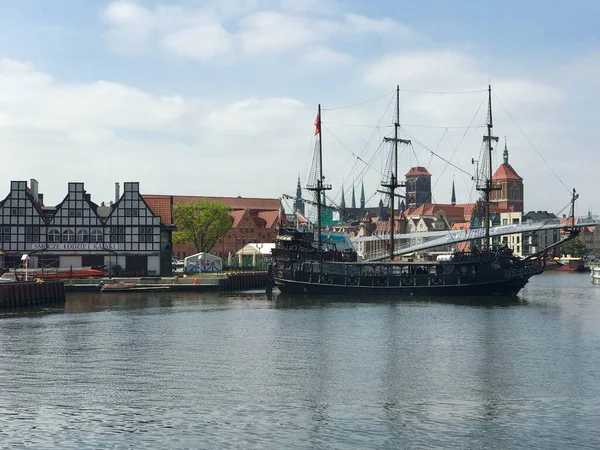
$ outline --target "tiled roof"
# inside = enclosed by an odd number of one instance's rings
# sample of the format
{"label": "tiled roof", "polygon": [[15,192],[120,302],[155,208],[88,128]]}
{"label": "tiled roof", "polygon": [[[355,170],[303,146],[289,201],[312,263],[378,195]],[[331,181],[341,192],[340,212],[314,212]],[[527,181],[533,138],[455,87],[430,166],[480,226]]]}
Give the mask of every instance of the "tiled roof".
{"label": "tiled roof", "polygon": [[492,177],[493,180],[508,180],[506,179],[523,180],[516,172],[510,164],[502,164],[500,166]]}
{"label": "tiled roof", "polygon": [[431,175],[427,170],[425,167],[417,166],[418,167],[413,167],[407,172],[405,176],[409,176],[422,175],[431,176]]}
{"label": "tiled roof", "polygon": [[199,200],[209,200],[223,203],[233,209],[272,210],[278,210],[281,205],[279,198],[255,198],[233,197],[221,197],[199,196],[172,196],[174,204],[183,202]]}
{"label": "tiled roof", "polygon": [[278,210],[274,210],[276,211],[262,211],[257,214],[259,218],[264,220],[266,224],[265,225],[266,228],[272,228],[276,224],[278,216]]}
{"label": "tiled roof", "polygon": [[146,202],[155,215],[159,215],[161,217],[161,221],[165,224],[172,224],[171,203],[171,196],[163,195],[143,195],[142,197]]}
{"label": "tiled roof", "polygon": [[245,210],[236,210],[234,211],[230,211],[229,214],[232,219],[233,219],[233,222],[231,226],[233,228],[237,228],[245,214]]}
{"label": "tiled roof", "polygon": [[[225,197],[193,196],[178,196],[147,194],[141,195],[154,213],[161,216],[161,221],[166,224],[172,224],[172,211],[171,204],[200,200],[208,200],[221,202],[228,206],[233,210],[230,215],[234,221],[233,227],[236,227],[243,214],[244,210],[248,209],[257,212],[259,218],[265,220],[267,228],[271,228],[276,221],[279,209],[281,205],[280,199],[276,198],[259,198]],[[237,211],[243,212],[238,216]]]}

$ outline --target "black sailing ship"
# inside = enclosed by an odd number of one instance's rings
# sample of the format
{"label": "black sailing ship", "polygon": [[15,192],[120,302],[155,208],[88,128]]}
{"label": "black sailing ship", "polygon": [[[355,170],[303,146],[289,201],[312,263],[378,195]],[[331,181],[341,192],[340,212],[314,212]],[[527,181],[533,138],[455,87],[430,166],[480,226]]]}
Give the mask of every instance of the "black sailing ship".
{"label": "black sailing ship", "polygon": [[[484,179],[476,187],[482,194],[485,210],[485,233],[481,248],[471,244],[471,251],[456,251],[443,261],[429,262],[411,262],[395,260],[394,237],[394,198],[399,197],[395,190],[404,186],[398,182],[397,172],[398,144],[411,143],[399,137],[399,88],[396,89],[396,116],[394,122],[394,137],[385,139],[393,144],[392,164],[389,178],[381,184],[390,199],[390,236],[388,260],[379,262],[358,261],[357,252],[352,248],[340,250],[335,243],[323,238],[321,227],[321,197],[324,191],[330,190],[332,186],[324,184],[322,168],[321,109],[320,105],[315,123],[318,140],[313,168],[315,175],[313,183],[306,188],[315,192],[317,207],[317,227],[315,240],[315,232],[288,228],[280,228],[275,247],[272,251],[272,263],[269,269],[269,277],[282,293],[317,294],[401,295],[431,296],[514,296],[525,286],[531,277],[544,272],[545,258],[550,247],[526,258],[517,257],[507,246],[490,246],[490,193],[497,188],[492,184],[491,145],[499,139],[492,134],[491,88],[489,86],[487,132],[483,138],[488,162]],[[567,238],[551,246],[553,248],[576,236],[578,232],[573,221]],[[577,197],[573,191],[572,205]]]}

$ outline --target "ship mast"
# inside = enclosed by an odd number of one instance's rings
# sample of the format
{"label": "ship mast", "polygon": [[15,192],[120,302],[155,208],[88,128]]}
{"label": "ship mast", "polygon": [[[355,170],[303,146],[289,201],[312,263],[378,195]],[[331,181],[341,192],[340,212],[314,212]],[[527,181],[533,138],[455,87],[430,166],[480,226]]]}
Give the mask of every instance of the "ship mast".
{"label": "ship mast", "polygon": [[332,189],[331,185],[325,185],[323,182],[324,178],[322,168],[322,144],[321,121],[321,106],[319,103],[317,117],[315,121],[315,135],[318,135],[318,158],[316,162],[317,168],[313,164],[313,169],[315,172],[316,177],[315,183],[307,187],[307,189],[316,193],[317,213],[318,241],[318,249],[322,250],[322,241],[321,230],[322,226],[321,221],[321,216],[322,200],[321,196],[324,191]]}
{"label": "ship mast", "polygon": [[399,187],[404,187],[405,183],[398,183],[398,178],[397,174],[398,170],[398,143],[411,144],[410,140],[403,139],[399,138],[399,130],[400,126],[399,121],[399,86],[396,87],[396,108],[394,124],[394,138],[383,137],[385,142],[393,142],[393,149],[392,166],[390,169],[390,177],[389,182],[382,183],[382,187],[387,188],[387,191],[379,191],[389,195],[390,199],[390,237],[389,248],[390,252],[389,257],[390,261],[393,261],[395,248],[394,231],[395,216],[394,203],[395,197],[404,197],[395,193],[395,190]]}
{"label": "ship mast", "polygon": [[490,204],[491,206],[490,195],[491,191],[501,189],[493,186],[492,175],[492,151],[493,149],[492,142],[498,142],[498,137],[492,135],[493,123],[491,96],[491,84],[488,87],[488,114],[487,133],[483,138],[487,148],[487,154],[485,155],[484,172],[487,168],[487,174],[484,173],[485,181],[484,185],[477,186],[477,190],[484,192],[485,219],[485,249],[489,251],[490,245]]}

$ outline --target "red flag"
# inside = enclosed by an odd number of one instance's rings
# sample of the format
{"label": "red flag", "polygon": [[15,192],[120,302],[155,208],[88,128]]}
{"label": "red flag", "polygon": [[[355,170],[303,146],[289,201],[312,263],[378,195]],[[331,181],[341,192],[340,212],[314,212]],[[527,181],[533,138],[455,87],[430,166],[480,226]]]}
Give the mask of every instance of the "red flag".
{"label": "red flag", "polygon": [[320,119],[318,113],[314,122],[315,130],[314,135],[316,135],[320,133]]}

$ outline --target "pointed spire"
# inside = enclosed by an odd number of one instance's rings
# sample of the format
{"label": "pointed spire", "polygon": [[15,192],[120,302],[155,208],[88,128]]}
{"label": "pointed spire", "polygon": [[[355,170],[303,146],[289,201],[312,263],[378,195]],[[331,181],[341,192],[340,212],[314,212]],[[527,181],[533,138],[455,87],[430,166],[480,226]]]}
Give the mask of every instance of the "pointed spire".
{"label": "pointed spire", "polygon": [[365,181],[361,182],[361,189],[360,204],[360,208],[363,209],[365,208],[365,201],[364,186],[364,182]]}
{"label": "pointed spire", "polygon": [[456,205],[456,201],[455,186],[454,179],[453,177],[452,188],[451,201],[451,205],[454,206]]}
{"label": "pointed spire", "polygon": [[356,208],[355,188],[354,183],[353,182],[352,189],[351,207],[354,209]]}
{"label": "pointed spire", "polygon": [[503,153],[503,157],[504,161],[503,160],[504,165],[508,165],[509,164],[508,155],[507,144],[506,135],[505,137],[505,148]]}
{"label": "pointed spire", "polygon": [[342,184],[342,190],[340,203],[340,207],[341,209],[345,209],[346,207],[345,197],[344,188]]}
{"label": "pointed spire", "polygon": [[325,192],[323,192],[322,197],[322,206],[326,206],[326,201]]}

